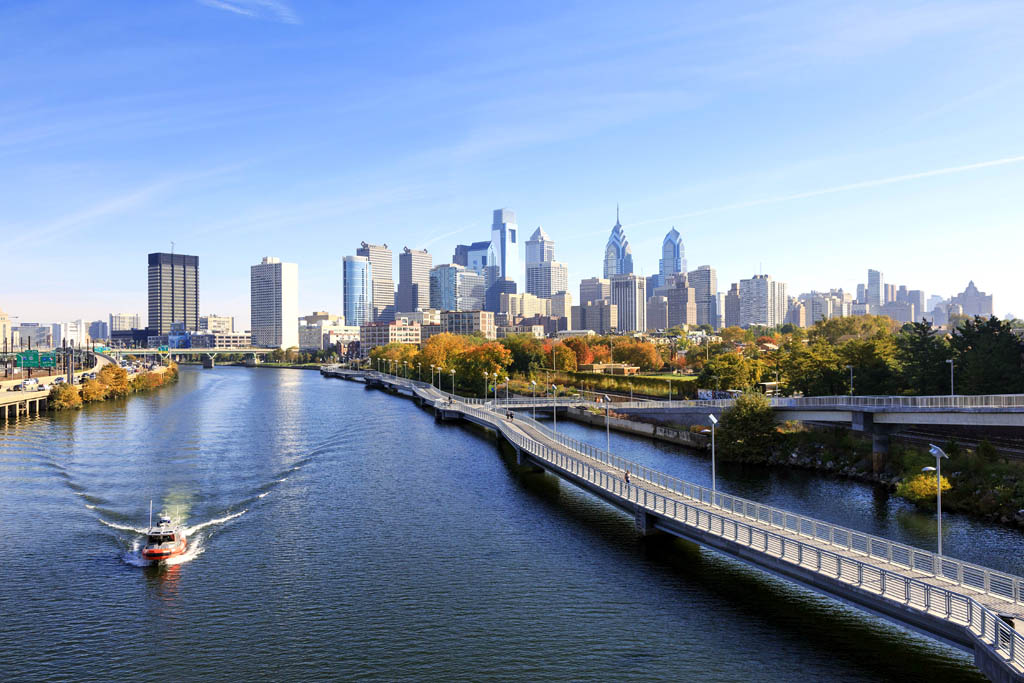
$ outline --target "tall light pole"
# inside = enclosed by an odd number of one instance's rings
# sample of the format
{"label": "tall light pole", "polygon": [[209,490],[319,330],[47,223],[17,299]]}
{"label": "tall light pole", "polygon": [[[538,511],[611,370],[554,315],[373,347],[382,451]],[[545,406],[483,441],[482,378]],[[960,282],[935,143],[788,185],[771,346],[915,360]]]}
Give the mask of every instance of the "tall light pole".
{"label": "tall light pole", "polygon": [[493,374],[494,378],[494,399],[495,411],[497,411],[498,401],[498,379],[500,373],[496,372]]}
{"label": "tall light pole", "polygon": [[407,360],[403,360],[402,362],[404,367],[405,377],[408,381],[408,372],[409,364]]}
{"label": "tall light pole", "polygon": [[453,397],[455,394],[455,379],[456,371],[454,368],[449,372],[451,372],[452,382],[452,391]]}
{"label": "tall light pole", "polygon": [[431,373],[431,384],[433,387],[434,383],[434,371],[436,366],[433,364],[430,365]]}
{"label": "tall light pole", "polygon": [[531,380],[531,382],[533,393],[533,419],[536,420],[536,391],[537,383],[535,380]]}
{"label": "tall light pole", "polygon": [[552,392],[553,400],[552,404],[553,410],[553,431],[557,432],[557,390],[556,386],[552,383]]}
{"label": "tall light pole", "polygon": [[854,366],[849,364],[845,366],[849,371],[849,395],[852,396],[854,392],[854,383],[853,374]]}
{"label": "tall light pole", "polygon": [[606,452],[610,453],[610,405],[611,401],[610,396],[606,394],[602,397],[606,405]]}
{"label": "tall light pole", "polygon": [[715,456],[715,428],[718,422],[718,420],[713,413],[708,415],[710,423],[711,421],[712,433],[711,466],[712,472],[712,504],[714,504],[714,497],[716,490],[716,479]]}
{"label": "tall light pole", "polygon": [[945,362],[949,364],[950,368],[950,395],[953,396],[955,395],[954,388],[954,363],[953,359],[947,359]]}
{"label": "tall light pole", "polygon": [[421,365],[422,364],[418,363],[416,364],[417,370],[417,381],[420,382],[422,381],[421,370]]}
{"label": "tall light pole", "polygon": [[942,516],[941,493],[941,459],[948,459],[948,457],[941,448],[933,444],[929,444],[929,451],[936,459],[936,467],[923,467],[921,472],[928,472],[935,471],[937,480],[937,543],[938,555],[942,557]]}

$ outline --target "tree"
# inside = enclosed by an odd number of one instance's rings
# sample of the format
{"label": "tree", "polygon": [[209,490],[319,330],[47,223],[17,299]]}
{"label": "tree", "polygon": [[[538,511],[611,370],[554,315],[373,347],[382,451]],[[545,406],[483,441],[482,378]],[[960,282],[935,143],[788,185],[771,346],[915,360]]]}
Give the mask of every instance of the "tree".
{"label": "tree", "polygon": [[718,451],[726,459],[747,462],[763,462],[771,453],[777,437],[777,432],[769,399],[765,395],[755,391],[748,391],[738,397],[732,406],[722,413],[721,423],[718,427]]}
{"label": "tree", "polygon": [[926,321],[906,324],[895,338],[896,354],[900,366],[899,381],[902,390],[908,393],[922,395],[934,395],[945,394],[948,390],[948,368],[946,360],[951,358],[951,351],[945,338],[935,333],[931,323]]}
{"label": "tree", "polygon": [[416,363],[419,355],[419,351],[416,345],[396,342],[392,342],[386,345],[375,347],[371,349],[369,354],[373,367],[376,367],[376,362],[378,359],[390,361],[397,364],[397,366],[391,365],[396,372],[404,373],[405,368],[403,361],[408,363],[408,367],[414,372]]}
{"label": "tree", "polygon": [[972,320],[965,320],[955,330],[950,343],[954,352],[954,361],[956,372],[956,392],[962,394],[990,394],[1021,393],[1024,389],[1024,374],[1022,370],[1022,343],[1013,333],[1010,325],[993,316],[987,319],[976,317]]}
{"label": "tree", "polygon": [[528,373],[534,368],[542,365],[544,359],[543,342],[529,333],[524,333],[507,336],[501,340],[501,344],[511,352],[512,356],[511,370],[521,373]]}
{"label": "tree", "polygon": [[747,332],[741,328],[733,326],[724,328],[719,332],[719,336],[722,340],[722,343],[734,346],[736,346],[747,340]]}
{"label": "tree", "polygon": [[455,367],[455,360],[458,355],[470,348],[471,344],[468,337],[447,333],[440,333],[430,337],[422,345],[419,355],[419,361],[424,368],[433,365],[447,371]]}
{"label": "tree", "polygon": [[543,351],[544,364],[541,368],[552,369],[559,371],[574,372],[577,368],[577,364],[576,355],[571,348],[560,342],[552,342],[549,340],[544,342]]}
{"label": "tree", "polygon": [[573,351],[576,357],[576,366],[593,363],[594,361],[594,355],[591,351],[588,343],[585,337],[579,336],[568,338],[564,340],[564,344]]}
{"label": "tree", "polygon": [[124,397],[128,395],[131,389],[129,383],[126,370],[120,366],[108,364],[101,369],[97,376],[98,381],[107,387],[107,392],[108,396],[117,397]]}
{"label": "tree", "polygon": [[89,379],[82,383],[81,390],[81,397],[84,402],[92,402],[101,401],[105,399],[107,395],[107,387],[97,379]]}
{"label": "tree", "polygon": [[64,383],[53,385],[49,395],[49,401],[55,410],[74,409],[81,408],[82,404],[82,399],[78,389],[71,385]]}
{"label": "tree", "polygon": [[[935,476],[924,472],[902,482],[897,486],[896,495],[916,503],[927,501],[934,501],[937,497],[937,485]],[[950,490],[952,486],[946,477],[941,477],[942,492]]]}
{"label": "tree", "polygon": [[714,357],[705,363],[698,378],[699,387],[724,390],[733,389],[750,389],[760,380],[759,368],[757,363],[739,353],[724,353]]}
{"label": "tree", "polygon": [[834,346],[821,336],[808,345],[794,338],[786,341],[780,350],[780,365],[787,384],[787,392],[792,393],[799,392],[806,396],[843,394],[849,391],[847,376]]}
{"label": "tree", "polygon": [[593,358],[592,363],[607,363],[611,362],[611,353],[608,345],[602,344],[592,344],[588,346]]}
{"label": "tree", "polygon": [[493,375],[497,373],[502,376],[508,376],[508,368],[512,362],[512,353],[502,344],[495,342],[487,342],[458,354],[454,359],[457,378],[463,386],[469,387],[476,391],[482,390],[488,383],[494,381]]}
{"label": "tree", "polygon": [[626,340],[615,344],[612,351],[614,361],[634,365],[645,371],[659,369],[665,364],[654,343],[632,340]]}
{"label": "tree", "polygon": [[855,378],[854,385],[855,393],[866,395],[890,395],[898,392],[899,363],[896,358],[897,350],[893,337],[889,335],[879,335],[866,339],[854,339],[849,341],[840,348],[839,354],[842,365],[854,365]]}

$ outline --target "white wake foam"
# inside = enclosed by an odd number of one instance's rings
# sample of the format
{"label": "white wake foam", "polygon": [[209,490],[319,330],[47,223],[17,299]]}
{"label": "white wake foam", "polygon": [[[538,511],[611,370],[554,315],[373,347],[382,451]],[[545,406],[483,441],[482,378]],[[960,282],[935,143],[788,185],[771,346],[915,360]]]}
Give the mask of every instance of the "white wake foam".
{"label": "white wake foam", "polygon": [[224,517],[211,520],[198,524],[194,526],[185,528],[185,532],[187,536],[191,536],[196,532],[202,529],[210,526],[222,524],[245,514],[248,510],[241,510],[241,511]]}
{"label": "white wake foam", "polygon": [[138,528],[126,525],[122,525],[99,518],[99,521],[103,524],[114,529],[133,532],[139,534],[145,534],[148,530],[144,528]]}
{"label": "white wake foam", "polygon": [[269,494],[269,490],[268,492],[265,492],[258,495],[258,498],[262,499],[263,498]]}

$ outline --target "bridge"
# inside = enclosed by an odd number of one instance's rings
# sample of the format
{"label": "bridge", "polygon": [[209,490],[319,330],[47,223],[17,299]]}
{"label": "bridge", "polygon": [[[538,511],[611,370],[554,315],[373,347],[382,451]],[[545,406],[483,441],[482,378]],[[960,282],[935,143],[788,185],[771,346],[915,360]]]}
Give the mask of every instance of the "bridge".
{"label": "bridge", "polygon": [[264,356],[276,350],[269,348],[247,348],[143,348],[139,349],[127,348],[111,348],[106,353],[120,357],[128,355],[139,356],[201,356],[203,361],[203,368],[213,368],[218,354],[240,354],[251,356],[252,363],[257,363],[259,356]]}
{"label": "bridge", "polygon": [[[353,379],[408,397],[433,410],[438,420],[461,420],[494,432],[515,450],[517,463],[553,474],[606,501],[632,516],[640,534],[668,533],[723,553],[972,653],[977,667],[996,682],[1024,681],[1024,578],[1012,575],[741,498],[666,475],[554,431],[513,409],[527,405],[455,397],[429,384],[373,372],[356,373],[324,367],[323,374]],[[548,398],[547,406],[560,405]]]}

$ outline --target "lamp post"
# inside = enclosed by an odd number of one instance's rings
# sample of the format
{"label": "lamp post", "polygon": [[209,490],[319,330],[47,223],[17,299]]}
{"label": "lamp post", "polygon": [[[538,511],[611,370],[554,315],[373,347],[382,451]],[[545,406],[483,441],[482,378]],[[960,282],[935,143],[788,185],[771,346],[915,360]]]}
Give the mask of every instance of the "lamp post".
{"label": "lamp post", "polygon": [[606,452],[610,453],[610,405],[611,401],[610,396],[606,394],[602,397],[606,405]]}
{"label": "lamp post", "polygon": [[422,381],[421,370],[421,365],[422,364],[418,363],[416,364],[417,370],[417,381],[420,382]]}
{"label": "lamp post", "polygon": [[535,380],[531,380],[531,382],[533,393],[533,419],[536,420],[536,390],[537,384]]}
{"label": "lamp post", "polygon": [[498,379],[499,375],[496,371],[494,374],[493,372],[494,380],[494,401],[495,411],[497,411],[498,401]]}
{"label": "lamp post", "polygon": [[709,421],[711,422],[712,444],[711,454],[712,484],[712,504],[714,504],[714,498],[716,490],[716,480],[715,457],[715,426],[717,425],[718,421],[714,414],[709,414]]}
{"label": "lamp post", "polygon": [[672,386],[670,378],[668,381],[668,399],[670,403],[672,399]]}
{"label": "lamp post", "polygon": [[849,395],[852,396],[854,392],[854,385],[853,374],[854,366],[849,364],[844,367],[849,370]]}
{"label": "lamp post", "polygon": [[553,401],[552,405],[553,409],[553,431],[557,432],[557,390],[556,385],[552,384],[552,391]]}
{"label": "lamp post", "polygon": [[936,467],[923,467],[921,472],[928,472],[935,471],[937,483],[937,555],[942,556],[942,517],[941,494],[941,459],[948,459],[948,457],[941,448],[934,444],[930,444],[929,452],[936,458]]}
{"label": "lamp post", "polygon": [[408,380],[408,372],[409,364],[407,360],[403,360],[402,362],[404,367],[405,377],[406,380]]}
{"label": "lamp post", "polygon": [[954,388],[954,363],[953,359],[947,359],[945,362],[949,364],[950,368],[950,395],[953,396],[955,395]]}
{"label": "lamp post", "polygon": [[451,372],[452,382],[452,391],[453,397],[455,394],[455,379],[456,371],[454,368],[449,372]]}
{"label": "lamp post", "polygon": [[430,365],[431,373],[431,384],[433,387],[434,383],[434,371],[436,366],[433,364]]}

